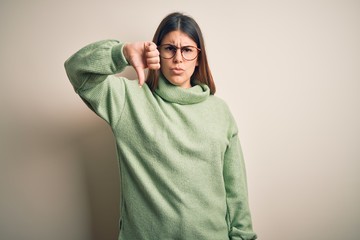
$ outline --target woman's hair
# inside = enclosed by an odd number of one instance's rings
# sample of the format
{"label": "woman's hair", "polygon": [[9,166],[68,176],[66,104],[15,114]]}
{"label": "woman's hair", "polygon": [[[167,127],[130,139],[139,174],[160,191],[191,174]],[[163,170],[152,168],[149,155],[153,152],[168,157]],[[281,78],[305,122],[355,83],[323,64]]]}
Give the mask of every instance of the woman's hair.
{"label": "woman's hair", "polygon": [[[173,31],[179,30],[184,33],[188,35],[197,45],[197,47],[201,49],[197,58],[198,63],[191,78],[191,84],[193,85],[197,83],[206,84],[210,90],[210,94],[214,94],[216,90],[215,84],[208,64],[204,41],[200,28],[194,19],[190,17],[178,12],[174,12],[165,17],[161,22],[156,31],[153,38],[153,42],[158,46],[160,45],[165,35]],[[155,91],[158,85],[159,71],[161,70],[149,70],[146,82],[152,91]]]}

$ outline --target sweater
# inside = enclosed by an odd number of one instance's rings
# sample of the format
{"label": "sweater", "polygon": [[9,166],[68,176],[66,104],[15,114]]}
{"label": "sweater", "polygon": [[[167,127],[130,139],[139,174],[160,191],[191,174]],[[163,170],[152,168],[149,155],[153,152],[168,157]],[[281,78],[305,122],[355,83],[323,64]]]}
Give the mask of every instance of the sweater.
{"label": "sweater", "polygon": [[129,65],[123,54],[123,44],[116,40],[104,40],[87,45],[71,56],[65,63],[66,72],[76,92],[94,112],[109,124],[115,137],[120,171],[121,193],[119,240],[244,240],[257,239],[252,229],[251,216],[249,208],[245,167],[236,124],[233,117],[224,101],[214,95],[210,95],[208,86],[199,84],[187,89],[172,85],[161,74],[158,87],[153,93],[145,83],[140,89],[137,82],[116,75]]}

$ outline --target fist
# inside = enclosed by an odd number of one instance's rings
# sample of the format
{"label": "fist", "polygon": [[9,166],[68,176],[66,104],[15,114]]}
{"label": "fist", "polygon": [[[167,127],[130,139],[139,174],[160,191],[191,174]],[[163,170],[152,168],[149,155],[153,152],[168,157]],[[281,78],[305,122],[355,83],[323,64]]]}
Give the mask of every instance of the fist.
{"label": "fist", "polygon": [[160,61],[159,52],[155,43],[151,42],[136,42],[134,43],[128,43],[124,45],[123,52],[125,57],[131,66],[132,65],[136,72],[138,77],[139,85],[142,86],[145,81],[145,74],[144,70],[148,68],[154,70],[160,69]]}

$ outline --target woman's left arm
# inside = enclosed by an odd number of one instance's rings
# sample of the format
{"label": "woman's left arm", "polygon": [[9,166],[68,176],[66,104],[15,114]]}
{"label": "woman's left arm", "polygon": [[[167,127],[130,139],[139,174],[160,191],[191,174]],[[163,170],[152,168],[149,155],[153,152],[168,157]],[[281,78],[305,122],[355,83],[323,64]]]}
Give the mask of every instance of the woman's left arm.
{"label": "woman's left arm", "polygon": [[227,211],[227,219],[229,227],[229,238],[232,240],[251,240],[258,239],[252,228],[252,223],[248,200],[247,180],[244,161],[241,147],[237,133],[231,137],[227,150],[225,153],[223,173],[226,191]]}

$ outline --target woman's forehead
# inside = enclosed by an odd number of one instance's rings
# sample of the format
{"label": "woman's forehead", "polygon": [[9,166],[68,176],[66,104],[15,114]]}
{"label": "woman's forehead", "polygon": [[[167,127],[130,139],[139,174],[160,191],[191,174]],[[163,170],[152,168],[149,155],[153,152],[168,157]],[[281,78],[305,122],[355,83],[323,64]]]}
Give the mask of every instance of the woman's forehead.
{"label": "woman's forehead", "polygon": [[178,46],[196,45],[195,41],[192,39],[185,33],[179,30],[174,30],[176,31],[172,31],[166,34],[162,40],[162,43],[160,44],[172,44]]}

